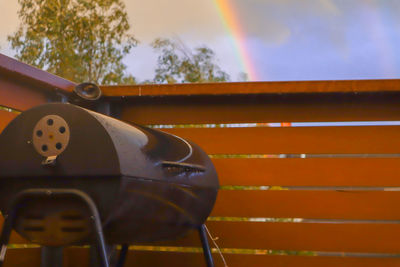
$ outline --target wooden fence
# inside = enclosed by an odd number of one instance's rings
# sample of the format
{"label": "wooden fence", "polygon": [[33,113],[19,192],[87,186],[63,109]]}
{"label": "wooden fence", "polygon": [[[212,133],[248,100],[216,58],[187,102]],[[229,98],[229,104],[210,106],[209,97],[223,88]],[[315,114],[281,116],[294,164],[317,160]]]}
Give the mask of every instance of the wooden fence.
{"label": "wooden fence", "polygon": [[[286,82],[125,86],[103,86],[104,96],[101,101],[112,115],[126,121],[152,126],[194,141],[206,150],[212,158],[219,174],[221,188],[216,205],[207,224],[230,267],[255,266],[296,267],[331,266],[400,266],[400,208],[400,80],[359,81]],[[40,104],[57,100],[60,94],[68,95],[75,84],[4,57],[0,55],[0,130],[21,111]],[[193,233],[185,238],[173,241],[131,246],[127,266],[205,266],[197,234]],[[39,266],[41,252],[35,247],[14,234],[6,259],[7,266]],[[86,248],[65,249],[65,266],[87,266],[88,252]],[[225,266],[215,249],[214,258],[218,266]]]}

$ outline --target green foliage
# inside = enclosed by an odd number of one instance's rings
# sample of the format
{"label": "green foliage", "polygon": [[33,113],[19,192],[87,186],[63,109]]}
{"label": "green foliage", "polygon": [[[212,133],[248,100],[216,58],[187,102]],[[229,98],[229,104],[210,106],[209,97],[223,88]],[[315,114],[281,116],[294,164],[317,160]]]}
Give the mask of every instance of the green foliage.
{"label": "green foliage", "polygon": [[120,0],[18,0],[20,4],[18,15],[21,20],[21,24],[15,33],[8,38],[12,48],[16,50],[16,56],[19,60],[76,82],[94,82],[100,84],[112,84],[135,83],[135,79],[130,75],[125,75],[126,66],[122,62],[123,58],[137,42],[135,38],[127,32],[130,28],[124,3]]}
{"label": "green foliage", "polygon": [[156,69],[156,75],[153,82],[160,83],[190,83],[213,82],[223,82],[229,80],[229,75],[223,71],[214,63],[215,59],[215,53],[210,49],[206,47],[199,47],[194,50],[194,52],[179,41],[172,41],[168,39],[156,39],[152,44],[153,48],[160,53],[158,60],[158,65]]}

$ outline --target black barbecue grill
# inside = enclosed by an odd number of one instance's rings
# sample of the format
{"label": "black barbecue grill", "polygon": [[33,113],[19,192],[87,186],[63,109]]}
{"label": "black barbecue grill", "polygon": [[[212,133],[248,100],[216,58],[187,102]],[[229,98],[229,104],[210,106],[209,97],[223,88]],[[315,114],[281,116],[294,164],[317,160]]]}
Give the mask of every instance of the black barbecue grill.
{"label": "black barbecue grill", "polygon": [[184,235],[191,229],[199,229],[206,252],[207,265],[212,266],[212,260],[205,234],[203,225],[212,210],[217,194],[219,185],[216,171],[210,159],[198,146],[189,141],[173,135],[138,125],[130,125],[110,117],[70,104],[55,103],[39,106],[22,113],[7,126],[0,136],[0,209],[6,218],[1,239],[2,250],[0,254],[0,260],[3,260],[11,226],[21,235],[32,242],[51,247],[97,243],[104,265],[108,266],[105,251],[104,238],[108,244],[127,244],[172,239]]}

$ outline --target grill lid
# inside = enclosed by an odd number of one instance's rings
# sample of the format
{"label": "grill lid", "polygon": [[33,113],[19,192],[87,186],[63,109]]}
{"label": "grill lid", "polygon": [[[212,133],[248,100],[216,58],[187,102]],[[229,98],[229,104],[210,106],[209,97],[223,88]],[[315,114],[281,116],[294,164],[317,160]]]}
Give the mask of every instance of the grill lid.
{"label": "grill lid", "polygon": [[[120,166],[118,156],[112,140],[107,132],[99,121],[90,115],[89,111],[70,104],[45,104],[22,113],[8,125],[0,135],[0,145],[1,149],[0,158],[0,177],[18,177],[75,176],[120,176]],[[57,164],[52,167],[45,166],[41,163],[47,158],[56,155]]]}

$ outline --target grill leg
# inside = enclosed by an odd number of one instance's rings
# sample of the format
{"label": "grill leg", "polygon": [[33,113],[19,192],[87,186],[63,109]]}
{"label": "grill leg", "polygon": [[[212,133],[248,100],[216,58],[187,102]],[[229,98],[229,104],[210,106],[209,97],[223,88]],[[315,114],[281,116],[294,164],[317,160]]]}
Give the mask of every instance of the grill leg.
{"label": "grill leg", "polygon": [[41,267],[62,267],[63,265],[63,248],[61,247],[43,247],[41,250]]}
{"label": "grill leg", "polygon": [[[119,253],[118,255],[118,251],[115,245],[111,246],[107,245],[107,256],[109,260],[111,266],[120,267],[124,267],[127,255],[129,249],[129,245],[127,244],[123,244]],[[90,249],[90,261],[89,266],[92,267],[101,267],[101,264],[99,260],[98,251],[95,246],[91,246]]]}
{"label": "grill leg", "polygon": [[[90,246],[89,253],[90,254],[89,261],[89,266],[92,267],[102,267],[101,259],[100,258],[98,248],[95,243]],[[115,266],[116,256],[116,246],[114,245],[105,244],[106,250],[107,258],[109,262],[110,267],[111,266]]]}
{"label": "grill leg", "polygon": [[[91,209],[92,213],[91,219],[95,237],[96,246],[99,258],[101,263],[103,267],[109,267],[109,263],[106,244],[105,241],[103,232],[101,222],[96,206],[95,207],[93,202],[93,206],[89,208]],[[92,205],[87,205],[90,206]]]}
{"label": "grill leg", "polygon": [[5,215],[5,218],[0,238],[0,267],[3,265],[5,258],[7,247],[12,229],[15,220],[16,210],[16,203],[13,203],[7,215]]}
{"label": "grill leg", "polygon": [[127,255],[129,249],[129,245],[125,244],[123,245],[122,245],[118,260],[117,265],[116,263],[116,267],[123,267],[125,263]]}
{"label": "grill leg", "polygon": [[207,267],[214,267],[214,263],[210,247],[208,241],[207,234],[205,228],[205,224],[201,225],[199,229],[199,233],[203,249],[204,256],[207,264]]}

